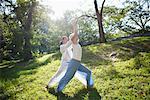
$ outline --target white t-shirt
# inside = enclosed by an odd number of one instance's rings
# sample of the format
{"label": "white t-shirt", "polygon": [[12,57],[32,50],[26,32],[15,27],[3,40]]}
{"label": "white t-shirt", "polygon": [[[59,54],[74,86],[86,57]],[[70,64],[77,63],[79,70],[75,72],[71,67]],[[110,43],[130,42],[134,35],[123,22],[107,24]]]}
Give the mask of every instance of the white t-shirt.
{"label": "white t-shirt", "polygon": [[80,44],[79,43],[77,44],[72,44],[73,52],[73,57],[72,58],[77,60],[80,61],[81,61],[82,55],[82,49]]}

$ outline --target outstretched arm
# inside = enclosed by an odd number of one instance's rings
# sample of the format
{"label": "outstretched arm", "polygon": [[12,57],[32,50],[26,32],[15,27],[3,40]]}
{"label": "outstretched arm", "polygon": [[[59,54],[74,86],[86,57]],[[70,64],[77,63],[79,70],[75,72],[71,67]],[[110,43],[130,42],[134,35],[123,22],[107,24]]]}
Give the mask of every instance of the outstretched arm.
{"label": "outstretched arm", "polygon": [[60,51],[61,53],[65,52],[66,49],[70,46],[71,46],[72,42],[70,39],[66,44],[60,46]]}
{"label": "outstretched arm", "polygon": [[77,26],[77,19],[75,19],[73,23],[73,24],[72,28],[73,26],[72,31],[73,31],[71,40],[73,44],[77,44],[78,43],[78,39]]}

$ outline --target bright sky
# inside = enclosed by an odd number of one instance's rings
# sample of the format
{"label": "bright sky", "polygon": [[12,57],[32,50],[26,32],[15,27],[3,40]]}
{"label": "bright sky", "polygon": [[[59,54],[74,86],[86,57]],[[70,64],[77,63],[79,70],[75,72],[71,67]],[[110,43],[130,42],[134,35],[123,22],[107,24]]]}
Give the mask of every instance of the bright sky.
{"label": "bright sky", "polygon": [[[50,6],[54,12],[54,14],[52,15],[50,15],[52,19],[58,19],[62,17],[63,17],[64,12],[67,10],[71,10],[80,9],[84,11],[89,10],[87,9],[93,8],[94,11],[94,5],[93,1],[95,0],[40,0],[40,3],[44,5]],[[120,1],[125,1],[123,0],[106,0],[105,6],[106,5],[114,5],[118,7],[121,7],[122,6]],[[102,0],[97,0],[99,8],[101,6],[102,2]]]}

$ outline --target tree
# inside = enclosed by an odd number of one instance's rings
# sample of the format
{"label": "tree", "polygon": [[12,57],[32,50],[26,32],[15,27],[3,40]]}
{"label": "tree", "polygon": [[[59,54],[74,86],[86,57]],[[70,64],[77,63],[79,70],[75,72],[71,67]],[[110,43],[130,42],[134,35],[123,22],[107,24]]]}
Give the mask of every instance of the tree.
{"label": "tree", "polygon": [[3,58],[3,51],[5,44],[4,35],[3,37],[2,30],[0,28],[0,64],[2,62]]}
{"label": "tree", "polygon": [[149,22],[150,24],[150,10],[149,6],[150,2],[149,0],[141,0],[135,1],[136,0],[132,1],[127,1],[126,4],[127,5],[124,9],[128,12],[126,12],[126,16],[123,19],[119,24],[118,27],[124,31],[129,33],[140,32],[140,33],[142,32],[149,31],[150,27]]}
{"label": "tree", "polygon": [[25,43],[23,49],[24,47],[24,52],[23,56],[25,61],[27,61],[31,59],[32,58],[31,47],[31,42],[30,44],[31,38],[31,32],[30,34],[31,30],[31,27],[33,18],[32,15],[33,17],[33,12],[36,5],[36,1],[35,3],[34,1],[30,3],[29,10],[27,15],[27,19],[25,24],[23,28],[24,28],[24,41]]}
{"label": "tree", "polygon": [[[6,33],[4,28],[3,32],[5,34],[4,37],[5,37],[7,41],[7,45],[5,50],[9,52],[7,53],[11,59],[18,58],[17,56],[19,56],[23,58],[25,60],[30,60],[28,59],[32,58],[31,47],[31,43],[30,43],[32,36],[31,29],[32,25],[33,15],[34,9],[37,3],[36,0],[28,0],[30,1],[22,0],[13,1],[11,0],[1,0],[0,9],[1,14],[3,18],[2,19],[5,24],[6,22],[6,26],[8,29],[9,30],[7,34],[7,31]],[[9,35],[10,33],[11,35],[11,36]],[[9,58],[8,60],[10,60]]]}
{"label": "tree", "polygon": [[103,23],[102,25],[103,19],[102,14],[104,6],[104,4],[106,0],[103,0],[102,6],[100,11],[99,13],[97,2],[97,0],[94,0],[95,9],[98,23],[99,30],[100,42],[101,43],[107,42],[106,41],[105,36],[103,28]]}

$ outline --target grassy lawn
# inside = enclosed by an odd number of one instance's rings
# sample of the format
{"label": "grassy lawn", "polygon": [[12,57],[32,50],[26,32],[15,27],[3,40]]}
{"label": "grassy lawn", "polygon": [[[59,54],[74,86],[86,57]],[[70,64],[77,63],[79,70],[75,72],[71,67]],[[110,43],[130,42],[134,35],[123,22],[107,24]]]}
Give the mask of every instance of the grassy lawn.
{"label": "grassy lawn", "polygon": [[[69,83],[63,91],[66,94],[62,98],[62,100],[100,100],[101,97],[104,100],[150,100],[150,43],[150,37],[140,37],[126,40],[118,41],[110,43],[99,44],[83,47],[83,58],[82,62],[89,68],[92,69],[94,82],[95,82],[93,91],[89,93],[84,86],[78,80],[74,79]],[[9,62],[5,62],[0,64],[0,100],[8,100],[6,99],[15,100],[57,100],[57,96],[53,93],[49,93],[45,88],[49,80],[57,70],[60,64],[60,53],[56,53],[52,54],[49,54],[39,58],[37,58],[28,62],[13,61]]]}

